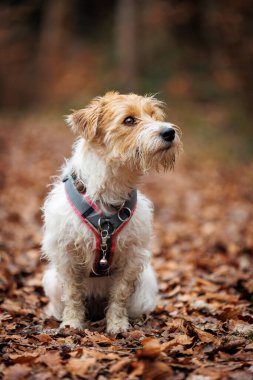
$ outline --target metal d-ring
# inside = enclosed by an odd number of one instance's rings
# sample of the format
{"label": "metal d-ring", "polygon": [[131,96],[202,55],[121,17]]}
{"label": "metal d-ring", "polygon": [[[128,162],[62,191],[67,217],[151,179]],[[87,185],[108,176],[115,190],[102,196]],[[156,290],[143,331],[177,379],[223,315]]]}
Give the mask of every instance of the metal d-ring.
{"label": "metal d-ring", "polygon": [[[124,222],[130,219],[131,215],[131,209],[127,207],[122,207],[118,212],[118,217],[121,222]],[[120,215],[120,213],[123,211],[127,211],[129,214],[124,220]]]}
{"label": "metal d-ring", "polygon": [[103,224],[107,222],[109,226],[109,220],[108,218],[104,219],[102,218],[104,217],[100,217],[98,220],[98,226],[100,231],[104,230],[103,225]]}
{"label": "metal d-ring", "polygon": [[[110,219],[109,218],[105,218],[101,217],[98,220],[98,227],[100,232],[107,231],[108,231],[108,235],[112,235],[113,234],[115,230],[112,223],[110,223]],[[107,225],[105,228],[104,226],[106,222],[107,224]]]}

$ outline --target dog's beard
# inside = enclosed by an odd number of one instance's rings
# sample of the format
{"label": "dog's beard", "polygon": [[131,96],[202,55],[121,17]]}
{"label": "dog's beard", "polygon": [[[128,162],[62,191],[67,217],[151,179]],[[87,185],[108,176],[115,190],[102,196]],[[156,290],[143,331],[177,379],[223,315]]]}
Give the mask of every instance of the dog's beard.
{"label": "dog's beard", "polygon": [[137,148],[132,158],[128,157],[127,159],[127,163],[132,169],[137,170],[143,173],[145,173],[149,171],[154,170],[158,172],[162,170],[166,171],[171,170],[174,168],[176,156],[178,152],[176,152],[174,147],[170,149],[162,149],[152,152],[142,151],[141,149]]}

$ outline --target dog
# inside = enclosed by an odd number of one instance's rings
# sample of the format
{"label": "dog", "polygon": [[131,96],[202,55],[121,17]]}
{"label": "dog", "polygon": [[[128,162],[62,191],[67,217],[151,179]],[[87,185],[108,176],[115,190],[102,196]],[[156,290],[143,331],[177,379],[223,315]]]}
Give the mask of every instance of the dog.
{"label": "dog", "polygon": [[50,263],[44,274],[43,283],[45,293],[49,299],[47,314],[62,322],[60,327],[68,326],[82,330],[95,309],[105,314],[107,334],[115,334],[126,331],[129,327],[129,319],[135,319],[154,310],[157,302],[158,289],[156,277],[150,262],[150,241],[152,233],[153,205],[141,192],[136,189],[143,175],[151,170],[169,169],[173,168],[176,157],[181,148],[180,131],[178,127],[164,120],[164,104],[153,96],[140,96],[132,93],[127,95],[116,92],[108,92],[104,96],[93,99],[87,107],[74,112],[65,118],[73,132],[79,136],[74,145],[72,157],[66,161],[60,177],[55,181],[43,207],[44,224],[43,253]]}

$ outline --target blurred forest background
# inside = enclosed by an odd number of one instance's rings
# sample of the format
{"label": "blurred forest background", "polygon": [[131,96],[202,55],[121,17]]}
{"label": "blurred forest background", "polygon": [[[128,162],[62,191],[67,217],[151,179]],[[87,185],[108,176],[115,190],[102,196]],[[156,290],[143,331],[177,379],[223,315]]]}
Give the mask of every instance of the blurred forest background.
{"label": "blurred forest background", "polygon": [[[253,93],[253,2],[248,0],[20,0],[1,0],[0,5],[0,312],[0,378],[37,380],[58,378],[101,380],[105,379],[186,380],[253,380],[253,164]],[[184,153],[173,172],[146,176],[141,188],[155,203],[154,227],[157,238],[152,242],[153,262],[158,278],[160,297],[156,310],[145,321],[133,322],[129,332],[115,338],[104,335],[104,322],[92,324],[84,331],[59,331],[57,320],[46,318],[43,309],[47,302],[42,287],[42,273],[46,264],[41,260],[42,221],[40,208],[48,190],[47,185],[70,152],[74,136],[64,124],[63,115],[86,105],[91,98],[113,89],[126,92],[154,93],[168,104],[168,120],[180,126],[183,132]]]}
{"label": "blurred forest background", "polygon": [[230,161],[251,159],[253,149],[252,139],[253,75],[253,9],[251,0],[181,0],[108,0],[103,2],[98,0],[2,0],[0,6],[0,105],[2,114],[23,116],[35,111],[44,116],[55,114],[57,118],[70,109],[85,105],[92,96],[101,95],[108,89],[146,93],[155,93],[168,103],[168,118],[181,126],[184,132],[185,149],[195,155],[203,155]]}

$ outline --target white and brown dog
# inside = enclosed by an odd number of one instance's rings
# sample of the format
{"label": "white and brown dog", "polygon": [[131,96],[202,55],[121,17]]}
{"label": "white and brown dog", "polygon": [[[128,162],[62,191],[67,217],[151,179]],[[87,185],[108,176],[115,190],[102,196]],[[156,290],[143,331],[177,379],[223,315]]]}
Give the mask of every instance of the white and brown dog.
{"label": "white and brown dog", "polygon": [[[155,310],[158,289],[155,275],[150,263],[150,239],[152,235],[152,204],[143,194],[135,190],[143,174],[152,169],[168,169],[174,166],[175,157],[181,146],[177,127],[164,121],[163,104],[152,96],[139,96],[135,94],[122,95],[116,92],[109,92],[105,96],[96,98],[85,108],[74,112],[67,118],[67,122],[75,133],[81,136],[75,144],[73,154],[64,167],[62,177],[57,180],[47,198],[44,207],[44,215],[45,227],[43,243],[43,251],[50,264],[44,275],[43,281],[45,292],[49,299],[47,313],[62,321],[61,327],[67,326],[82,329],[87,318],[92,315],[92,307],[106,312],[107,332],[113,334],[126,331],[129,326],[128,317],[135,318]],[[82,214],[75,202],[77,198],[82,207],[89,205],[89,211]],[[70,189],[66,190],[66,179]]]}

